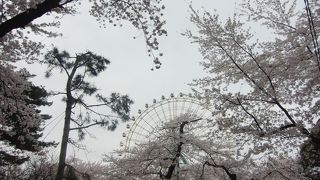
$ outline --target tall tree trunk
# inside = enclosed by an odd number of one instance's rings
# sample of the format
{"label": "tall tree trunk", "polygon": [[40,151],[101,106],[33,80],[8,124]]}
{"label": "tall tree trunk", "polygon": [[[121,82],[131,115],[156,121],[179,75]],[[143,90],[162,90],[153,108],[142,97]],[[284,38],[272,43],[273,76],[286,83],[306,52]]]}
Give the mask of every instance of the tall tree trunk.
{"label": "tall tree trunk", "polygon": [[63,134],[62,138],[61,147],[59,158],[58,169],[57,174],[55,180],[62,180],[64,172],[67,149],[69,137],[70,127],[71,118],[72,108],[74,105],[75,104],[75,100],[73,96],[72,95],[72,81],[78,67],[78,62],[79,64],[78,56],[73,67],[73,68],[70,74],[66,73],[68,74],[68,78],[66,86],[66,91],[67,99],[66,103],[65,120]]}
{"label": "tall tree trunk", "polygon": [[69,136],[71,116],[72,107],[73,103],[72,101],[68,100],[67,103],[65,115],[65,120],[63,133],[61,145],[61,149],[60,151],[58,168],[57,173],[55,180],[62,180],[64,172],[66,155]]}

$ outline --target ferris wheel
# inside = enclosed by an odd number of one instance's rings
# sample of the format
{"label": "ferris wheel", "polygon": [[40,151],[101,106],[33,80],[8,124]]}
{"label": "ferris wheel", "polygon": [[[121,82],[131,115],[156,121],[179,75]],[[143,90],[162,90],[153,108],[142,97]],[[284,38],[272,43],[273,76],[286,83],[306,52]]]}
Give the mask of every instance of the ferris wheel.
{"label": "ferris wheel", "polygon": [[212,113],[210,107],[208,103],[202,100],[198,99],[190,94],[186,95],[181,93],[177,97],[172,94],[167,98],[163,95],[158,102],[155,98],[152,104],[145,104],[144,110],[138,109],[138,115],[131,118],[130,122],[126,125],[127,131],[122,134],[124,140],[120,144],[121,151],[120,156],[124,154],[124,155],[133,148],[147,142],[153,141],[162,136],[163,136],[163,131],[176,123],[180,122],[188,123],[195,122],[197,123],[192,123],[192,128],[188,127],[191,132],[199,137],[207,137],[208,131],[203,130],[209,126],[212,121]]}

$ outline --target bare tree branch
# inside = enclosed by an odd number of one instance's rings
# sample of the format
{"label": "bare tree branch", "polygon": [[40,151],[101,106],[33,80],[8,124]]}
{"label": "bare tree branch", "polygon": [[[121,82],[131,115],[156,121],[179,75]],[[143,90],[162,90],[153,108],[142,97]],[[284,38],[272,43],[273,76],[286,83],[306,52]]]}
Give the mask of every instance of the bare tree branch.
{"label": "bare tree branch", "polygon": [[269,83],[271,87],[274,92],[274,96],[276,92],[276,91],[271,78],[269,74],[266,73],[266,72],[259,63],[252,53],[250,52],[246,49],[233,37],[234,42],[246,53],[250,56],[250,58],[254,61],[257,66],[265,75],[268,79]]}
{"label": "bare tree branch", "polygon": [[239,98],[237,98],[237,100],[242,109],[253,119],[260,131],[261,132],[263,133],[263,130],[258,122],[257,118],[251,113],[247,110],[245,108],[241,102]]}

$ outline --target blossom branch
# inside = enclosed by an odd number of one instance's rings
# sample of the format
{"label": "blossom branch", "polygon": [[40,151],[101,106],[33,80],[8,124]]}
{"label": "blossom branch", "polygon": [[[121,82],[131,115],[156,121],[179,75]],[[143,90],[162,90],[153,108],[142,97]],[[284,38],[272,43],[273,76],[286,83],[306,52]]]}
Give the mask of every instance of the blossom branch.
{"label": "blossom branch", "polygon": [[14,29],[20,28],[24,28],[26,26],[34,20],[51,11],[56,8],[61,8],[68,3],[72,2],[74,0],[69,0],[61,4],[60,5],[61,0],[46,0],[41,3],[37,4],[36,7],[27,9],[27,10],[19,14],[4,22],[0,24],[0,38],[4,37],[6,34]]}

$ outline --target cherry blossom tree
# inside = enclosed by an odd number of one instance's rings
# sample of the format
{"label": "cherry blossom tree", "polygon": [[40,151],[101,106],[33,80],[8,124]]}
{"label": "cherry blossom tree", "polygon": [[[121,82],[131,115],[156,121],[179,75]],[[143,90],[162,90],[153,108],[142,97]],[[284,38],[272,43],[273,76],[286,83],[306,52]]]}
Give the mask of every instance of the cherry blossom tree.
{"label": "cherry blossom tree", "polygon": [[46,119],[50,118],[50,116],[40,114],[40,110],[38,108],[41,106],[50,105],[51,103],[47,101],[47,92],[41,87],[33,85],[28,79],[30,75],[26,70],[14,71],[14,66],[5,66],[1,64],[0,67],[0,110],[1,114],[0,119],[0,141],[1,145],[0,150],[0,166],[10,165],[11,164],[21,164],[27,160],[28,160],[28,156],[27,152],[38,152],[43,148],[54,144],[53,143],[40,141],[42,134],[43,126]]}
{"label": "cherry blossom tree", "polygon": [[[30,160],[26,162],[24,166],[8,166],[2,169],[1,168],[0,179],[7,180],[17,179],[21,180],[40,179],[54,179],[56,174],[58,165],[57,158],[51,154],[49,150],[45,150],[39,153],[33,154],[30,158]],[[66,179],[88,180],[92,179],[97,180],[102,180],[106,179],[105,173],[108,171],[106,164],[102,162],[98,162],[84,161],[71,156],[66,161],[66,170],[65,175]],[[1,172],[6,172],[5,177]]]}
{"label": "cherry blossom tree", "polygon": [[[320,148],[319,143],[316,143],[311,139],[310,138],[307,140],[302,144],[300,154],[301,158],[300,162],[302,166],[303,166],[308,177],[313,178],[311,179],[316,179],[319,177],[320,177],[320,152]],[[315,127],[311,129],[312,135],[313,133],[316,137],[320,137],[319,125],[317,125]],[[319,124],[320,122],[320,121],[316,122]]]}
{"label": "cherry blossom tree", "polygon": [[[34,36],[47,37],[56,37],[60,35],[59,33],[53,31],[52,28],[58,28],[60,23],[59,20],[63,15],[70,14],[74,14],[75,10],[74,6],[68,6],[65,4],[63,8],[57,8],[50,13],[54,20],[50,22],[32,22],[35,18],[45,14],[51,9],[55,8],[58,1],[51,1],[31,0],[26,0],[14,1],[8,0],[10,1],[0,1],[0,20],[1,38],[0,45],[1,61],[8,62],[15,62],[20,60],[24,60],[30,62],[36,61],[41,53],[41,49],[44,49],[44,44],[40,42],[34,40]],[[35,12],[39,9],[50,5],[50,7],[42,10],[40,14]],[[38,14],[32,16],[29,14]]]}
{"label": "cherry blossom tree", "polygon": [[[3,61],[15,61],[23,59],[26,57],[30,60],[36,60],[40,53],[40,50],[44,47],[43,43],[34,41],[30,38],[29,34],[39,35],[49,37],[55,37],[61,34],[52,31],[52,27],[59,27],[60,24],[59,19],[63,16],[69,14],[74,14],[77,12],[76,8],[81,1],[73,0],[22,0],[18,1],[0,1],[0,18],[1,56]],[[156,68],[159,68],[161,64],[158,58],[163,55],[158,51],[159,45],[157,37],[168,34],[163,28],[165,22],[162,18],[162,10],[166,7],[161,4],[161,0],[93,0],[87,5],[91,6],[90,13],[103,25],[109,23],[122,26],[122,21],[128,21],[136,28],[143,32],[149,55],[153,57]],[[52,22],[34,22],[35,19],[48,15],[54,17]]]}
{"label": "cherry blossom tree", "polygon": [[[241,144],[240,148],[246,149],[247,152],[252,152],[250,158],[254,161],[253,154],[260,154],[261,158],[254,160],[264,167],[271,157],[286,158],[298,158],[301,144],[306,140],[315,146],[319,146],[319,128],[319,79],[320,75],[318,38],[320,21],[319,16],[320,3],[316,1],[307,1],[304,7],[297,6],[295,1],[262,1],[258,0],[254,1],[248,0],[241,3],[240,18],[237,14],[232,18],[222,21],[217,14],[206,12],[202,14],[192,8],[191,20],[197,27],[197,32],[188,31],[184,34],[199,46],[204,60],[200,63],[209,76],[195,80],[192,84],[195,92],[199,98],[210,99],[215,107],[214,115],[219,122],[221,130],[228,130],[237,135],[234,141]],[[250,23],[261,23],[266,30],[265,34],[268,38],[257,39],[256,34],[246,25]],[[250,22],[243,22],[244,18]],[[319,152],[312,151],[317,155]]]}
{"label": "cherry blossom tree", "polygon": [[229,179],[234,180],[243,173],[239,170],[241,169],[240,162],[237,158],[235,150],[227,139],[221,137],[222,134],[219,130],[215,121],[192,116],[185,114],[170,121],[158,127],[154,130],[155,138],[147,140],[144,142],[135,142],[135,147],[119,152],[124,154],[120,157],[106,156],[105,160],[109,162],[106,174],[109,179],[123,179],[127,178],[136,179]]}
{"label": "cherry blossom tree", "polygon": [[244,156],[238,152],[238,145],[233,142],[235,138],[231,132],[227,132],[219,130],[219,124],[213,119],[210,120],[184,115],[173,120],[154,130],[156,138],[150,139],[143,143],[132,142],[137,145],[130,149],[125,148],[125,151],[118,151],[123,154],[119,157],[111,156],[106,156],[107,165],[105,175],[109,179],[210,179],[224,179],[228,180],[247,179],[307,179],[301,175],[302,167],[296,162],[289,160],[283,160],[269,158],[266,166],[261,166],[253,161],[250,157],[255,153],[252,151]]}

